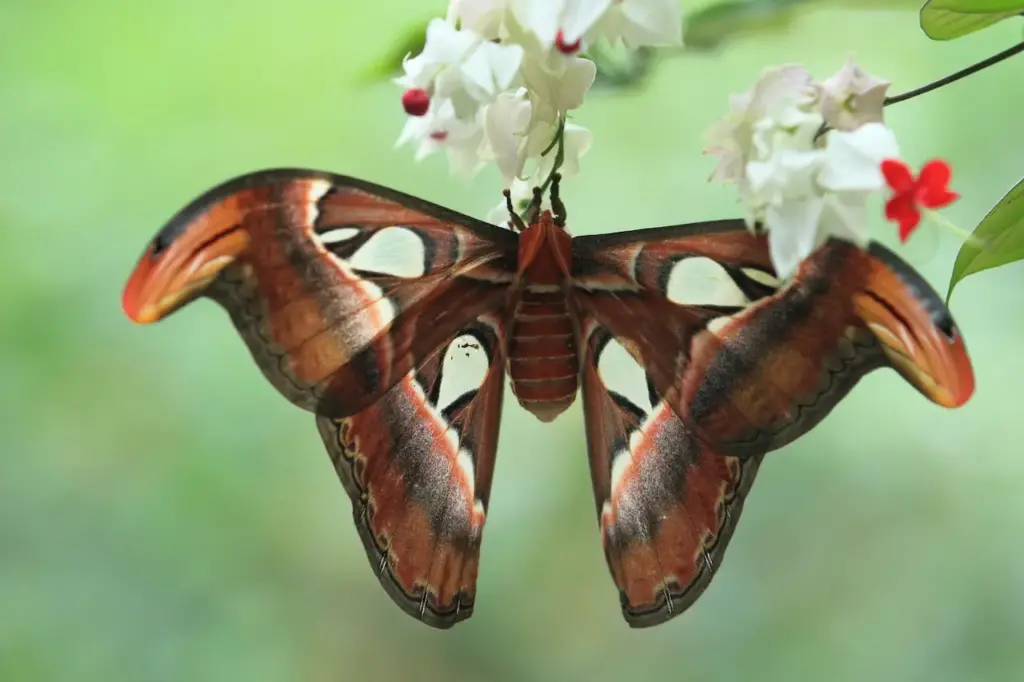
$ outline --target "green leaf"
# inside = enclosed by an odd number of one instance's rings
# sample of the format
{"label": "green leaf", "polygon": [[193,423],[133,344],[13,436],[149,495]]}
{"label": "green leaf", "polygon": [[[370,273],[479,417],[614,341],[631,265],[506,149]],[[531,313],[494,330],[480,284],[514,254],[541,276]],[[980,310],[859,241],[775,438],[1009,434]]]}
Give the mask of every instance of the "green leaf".
{"label": "green leaf", "polygon": [[955,262],[946,298],[948,302],[956,285],[969,275],[1018,261],[1024,260],[1024,179],[1023,179],[1001,199],[976,228],[973,233],[979,243],[966,242],[962,245]]}
{"label": "green leaf", "polygon": [[920,12],[920,24],[926,35],[935,40],[950,40],[979,30],[1007,18],[1021,14],[1024,10],[1024,0],[927,0]]}
{"label": "green leaf", "polygon": [[423,50],[426,39],[426,28],[431,18],[429,18],[418,22],[410,23],[392,43],[388,52],[383,54],[375,61],[362,71],[358,81],[362,83],[372,83],[387,79],[401,71],[404,58],[408,55],[417,55]]}
{"label": "green leaf", "polygon": [[687,14],[684,23],[683,42],[687,50],[713,50],[727,40],[744,33],[759,31],[764,32],[786,28],[795,17],[794,7],[798,5],[807,4],[812,0],[726,0]]}

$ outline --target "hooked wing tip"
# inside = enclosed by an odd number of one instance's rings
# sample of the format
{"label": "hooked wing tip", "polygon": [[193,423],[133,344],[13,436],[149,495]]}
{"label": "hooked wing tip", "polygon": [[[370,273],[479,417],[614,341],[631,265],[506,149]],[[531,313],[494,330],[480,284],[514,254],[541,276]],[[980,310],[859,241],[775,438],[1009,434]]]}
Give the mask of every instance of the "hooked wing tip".
{"label": "hooked wing tip", "polygon": [[924,395],[938,405],[949,408],[960,407],[972,397],[975,389],[975,379],[972,364],[963,338],[944,302],[921,275],[891,252],[874,243],[868,251],[882,267],[874,267],[865,291],[853,298],[860,317],[875,334],[893,366]]}
{"label": "hooked wing tip", "polygon": [[975,389],[975,377],[970,359],[961,336],[957,333],[950,343],[947,368],[945,379],[930,396],[934,402],[944,407],[955,408],[962,406],[972,397]]}
{"label": "hooked wing tip", "polygon": [[122,309],[125,315],[133,322],[140,324],[149,324],[158,320],[160,316],[154,305],[147,303],[144,297],[147,283],[150,279],[153,270],[154,250],[151,246],[144,254],[129,278],[122,295]]}
{"label": "hooked wing tip", "polygon": [[211,235],[199,231],[191,232],[169,245],[160,243],[159,239],[151,242],[137,264],[127,283],[122,296],[122,309],[128,318],[139,324],[150,324],[164,318],[202,294],[223,269],[235,261],[248,247],[249,237],[243,230],[234,227],[220,230]]}

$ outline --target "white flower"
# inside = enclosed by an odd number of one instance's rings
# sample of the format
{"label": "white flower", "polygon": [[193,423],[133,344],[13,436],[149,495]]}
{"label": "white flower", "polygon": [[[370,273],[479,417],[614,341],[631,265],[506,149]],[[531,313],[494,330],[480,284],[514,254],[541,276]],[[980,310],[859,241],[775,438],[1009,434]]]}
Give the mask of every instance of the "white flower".
{"label": "white flower", "polygon": [[818,183],[824,193],[825,205],[819,230],[823,234],[836,236],[865,247],[870,239],[867,227],[867,202],[873,193],[881,192],[886,186],[881,170],[881,162],[886,159],[900,159],[900,151],[892,130],[880,123],[866,123],[853,132],[835,131],[828,133]]}
{"label": "white flower", "polygon": [[424,116],[408,118],[396,144],[397,148],[413,141],[419,143],[415,157],[417,162],[442,149],[446,151],[453,172],[464,177],[470,177],[481,169],[480,149],[483,142],[482,111],[475,118],[468,121],[458,118],[450,99],[432,103],[430,108]]}
{"label": "white flower", "polygon": [[818,86],[822,102],[822,112],[828,125],[837,130],[853,130],[866,123],[883,121],[883,109],[887,90],[891,83],[868,74],[858,67],[851,56],[842,69]]}
{"label": "white flower", "polygon": [[621,39],[625,46],[630,49],[646,46],[666,46],[682,44],[682,18],[679,0],[616,0],[597,23],[592,32],[596,36],[600,36],[613,43]]}
{"label": "white flower", "polygon": [[486,40],[470,30],[457,30],[441,19],[434,19],[428,24],[426,41],[422,52],[415,57],[407,58],[403,63],[405,74],[395,81],[404,87],[425,89],[434,98],[451,99],[457,116],[464,118],[473,117],[481,105],[489,103],[501,92],[509,88],[518,74],[523,57],[523,48],[518,45],[500,45]]}
{"label": "white flower", "polygon": [[[779,276],[785,279],[816,246],[823,200],[814,181],[823,158],[823,152],[813,146],[814,135],[820,124],[820,116],[809,115],[793,128],[781,127],[775,119],[765,118],[755,122],[756,152],[759,159],[747,163],[741,189],[741,198],[748,207],[747,223],[761,222],[768,231],[770,256]],[[782,111],[781,115],[784,121],[794,118],[795,113]]]}
{"label": "white flower", "polygon": [[563,48],[581,42],[584,36],[604,14],[612,4],[613,0],[515,0],[512,6],[512,11],[519,24],[534,34],[543,46],[554,46],[557,38]]}
{"label": "white flower", "polygon": [[710,179],[728,182],[738,182],[744,177],[746,164],[754,152],[755,124],[760,123],[758,131],[764,137],[772,127],[791,125],[802,116],[812,112],[817,101],[812,76],[802,66],[789,65],[765,70],[751,90],[743,95],[735,95],[730,98],[730,111],[724,119],[713,127],[708,136],[708,145],[704,152],[721,157]]}
{"label": "white flower", "polygon": [[[530,175],[541,184],[553,170],[558,147],[555,143],[560,119],[555,111],[544,106],[536,106],[528,98],[526,89],[514,94],[504,93],[488,108],[484,119],[485,143],[480,155],[484,160],[495,162],[501,172],[505,188],[514,185],[516,179],[524,177],[524,167],[533,159],[535,167]],[[562,147],[563,163],[560,170],[566,178],[579,172],[579,157],[588,152],[592,142],[592,133],[581,126],[566,123],[562,132]]]}
{"label": "white flower", "polygon": [[814,146],[813,136],[820,123],[809,120],[790,134],[780,129],[764,142],[771,149],[765,161],[749,161],[747,168],[749,194],[746,198],[750,219],[762,221],[768,232],[770,255],[778,276],[785,278],[794,272],[801,261],[828,238],[834,236],[864,246],[869,242],[866,205],[871,194],[882,190],[885,185],[880,169],[881,160],[900,157],[893,132],[880,123],[866,124],[854,132],[832,131],[827,135],[824,149]]}
{"label": "white flower", "polygon": [[[423,52],[404,61],[404,74],[395,81],[406,89],[401,101],[409,118],[397,144],[417,143],[417,160],[444,148],[456,171],[471,176],[486,162],[496,163],[506,188],[521,179],[542,186],[555,170],[556,160],[563,175],[578,172],[579,158],[589,150],[593,138],[588,130],[567,122],[568,112],[580,107],[596,76],[596,64],[571,54],[581,46],[584,36],[617,0],[451,0],[446,18],[430,21]],[[621,16],[644,23],[654,15],[637,13],[646,0],[628,0],[638,5]],[[618,22],[628,29],[629,21]]]}
{"label": "white flower", "polygon": [[[879,122],[864,121],[876,108],[879,118],[886,84],[863,74],[849,60],[843,70],[824,84],[817,84],[803,66],[793,65],[767,69],[747,94],[730,97],[730,114],[711,131],[707,152],[720,157],[711,179],[737,183],[749,226],[759,222],[768,232],[770,257],[779,276],[786,279],[796,270],[802,260],[827,239],[834,236],[864,246],[868,241],[866,204],[871,195],[886,187],[880,168],[883,159],[900,157],[893,132]],[[849,130],[833,129],[822,135],[826,112],[841,110]]]}

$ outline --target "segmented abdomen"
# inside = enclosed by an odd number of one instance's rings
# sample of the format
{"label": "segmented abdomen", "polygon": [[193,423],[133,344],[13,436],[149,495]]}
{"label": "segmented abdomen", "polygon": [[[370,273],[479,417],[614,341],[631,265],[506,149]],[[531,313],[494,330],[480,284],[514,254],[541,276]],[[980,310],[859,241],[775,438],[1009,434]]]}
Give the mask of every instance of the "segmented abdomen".
{"label": "segmented abdomen", "polygon": [[579,364],[572,323],[566,304],[565,294],[558,288],[534,285],[524,290],[515,315],[509,349],[509,370],[512,388],[521,405],[543,421],[551,421],[572,404],[578,389]]}

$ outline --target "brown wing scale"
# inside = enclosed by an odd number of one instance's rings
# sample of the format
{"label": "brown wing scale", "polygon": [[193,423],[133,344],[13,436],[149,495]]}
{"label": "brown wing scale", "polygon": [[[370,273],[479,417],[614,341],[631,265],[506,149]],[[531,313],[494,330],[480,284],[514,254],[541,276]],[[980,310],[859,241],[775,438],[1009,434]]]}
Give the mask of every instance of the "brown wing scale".
{"label": "brown wing scale", "polygon": [[602,355],[614,341],[608,331],[593,320],[584,318],[581,346],[585,349],[582,386],[591,474],[604,550],[614,582],[619,589],[623,615],[632,627],[654,626],[683,612],[701,595],[718,569],[760,464],[760,455],[741,459],[723,455],[691,433],[671,407],[652,390],[646,406],[615,391],[599,370]]}
{"label": "brown wing scale", "polygon": [[[506,364],[524,404],[544,420],[554,418],[575,396],[575,365],[580,362],[591,473],[606,555],[630,625],[648,626],[678,615],[698,598],[718,568],[764,453],[790,442],[817,424],[864,374],[878,367],[893,367],[929,399],[943,406],[961,406],[974,390],[973,372],[961,336],[940,298],[914,270],[877,244],[866,251],[834,240],[817,249],[789,283],[776,281],[764,237],[750,233],[740,221],[722,221],[571,239],[546,211],[528,239],[416,198],[354,179],[316,171],[282,169],[249,174],[214,188],[183,209],[152,241],[124,290],[124,311],[136,322],[156,322],[201,295],[225,307],[265,376],[290,402],[316,413],[318,428],[348,494],[362,541],[386,591],[405,611],[434,627],[448,627],[470,616],[474,604],[480,543],[494,464]],[[601,369],[612,348],[619,348],[643,390],[624,391]],[[456,357],[475,348],[478,376],[459,383]],[[520,297],[549,308],[519,307]]]}
{"label": "brown wing scale", "polygon": [[[486,317],[464,330],[449,346],[391,388],[377,403],[353,416],[340,419],[317,416],[318,428],[344,487],[352,499],[355,522],[370,561],[387,592],[403,610],[433,627],[446,628],[470,616],[474,605],[481,536],[486,514],[498,436],[503,392],[505,327],[499,318]],[[454,367],[470,353],[486,357],[486,370],[479,385],[461,393],[445,405],[438,404],[443,382],[448,381]]]}
{"label": "brown wing scale", "polygon": [[[278,170],[249,174],[209,191],[180,212],[154,239],[126,287],[124,306],[130,317],[143,323],[160,319],[201,294],[219,302],[228,312],[264,375],[288,400],[305,409],[340,418],[365,409],[480,314],[503,308],[515,270],[517,238],[513,233],[400,193],[344,177],[314,171]],[[406,257],[377,271],[373,260],[355,262],[375,239],[394,237],[396,232],[407,239],[392,242],[389,258]]]}
{"label": "brown wing scale", "polygon": [[[631,243],[626,234],[574,239],[574,263],[579,263],[573,296],[576,307],[608,329],[647,370],[655,387],[694,433],[721,451],[739,456],[756,455],[785,445],[814,427],[865,374],[879,367],[893,367],[930,400],[947,407],[962,405],[974,390],[973,372],[960,334],[940,298],[915,271],[879,244],[864,250],[842,241],[829,241],[808,258],[793,279],[784,285],[773,283],[765,238],[748,233],[740,220],[665,229]],[[666,294],[666,273],[693,257],[717,263],[732,294],[720,298],[727,303],[741,296],[745,299],[732,305],[677,303]],[[709,229],[722,232],[720,240],[711,239]]]}

